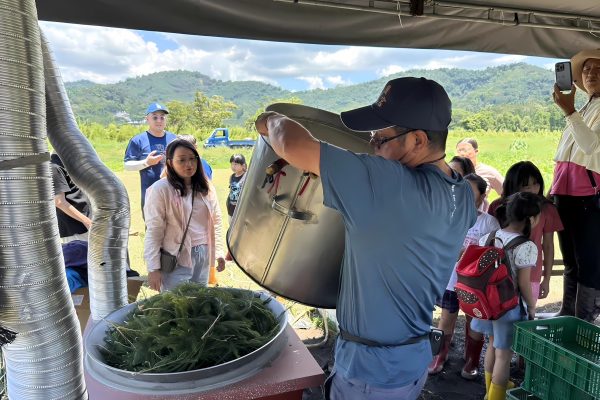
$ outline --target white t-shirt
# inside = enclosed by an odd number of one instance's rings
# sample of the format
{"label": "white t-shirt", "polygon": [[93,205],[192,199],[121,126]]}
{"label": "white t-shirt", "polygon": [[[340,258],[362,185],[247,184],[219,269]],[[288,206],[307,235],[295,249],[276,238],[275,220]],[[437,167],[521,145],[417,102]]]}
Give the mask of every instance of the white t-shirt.
{"label": "white t-shirt", "polygon": [[[464,251],[469,245],[478,244],[481,237],[488,234],[493,231],[500,229],[500,226],[496,218],[489,214],[482,212],[478,212],[478,216],[475,223],[468,231],[463,243],[461,251]],[[446,289],[454,292],[457,281],[456,263],[455,265]]]}
{"label": "white t-shirt", "polygon": [[[516,276],[518,269],[529,268],[536,266],[538,252],[537,247],[532,240],[526,242],[513,248],[510,260],[514,275]],[[500,229],[496,234],[495,247],[501,248],[520,235],[518,233],[508,232]],[[480,245],[485,245],[489,235],[482,236],[479,242]]]}

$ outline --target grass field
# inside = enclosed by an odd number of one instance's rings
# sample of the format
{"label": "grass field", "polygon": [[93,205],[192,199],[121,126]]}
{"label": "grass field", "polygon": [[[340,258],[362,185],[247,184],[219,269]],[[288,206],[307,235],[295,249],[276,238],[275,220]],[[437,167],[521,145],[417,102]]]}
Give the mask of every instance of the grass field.
{"label": "grass field", "polygon": [[[453,157],[455,144],[463,137],[473,137],[478,140],[480,148],[480,161],[495,167],[503,174],[513,163],[523,160],[529,160],[535,163],[541,170],[548,188],[551,181],[553,164],[552,159],[559,137],[559,133],[491,133],[467,134],[463,132],[451,132],[448,141],[448,158]],[[146,276],[146,269],[143,258],[144,225],[141,215],[139,173],[124,171],[122,165],[122,156],[127,143],[95,142],[93,144],[102,160],[108,165],[123,182],[128,191],[131,205],[131,224],[129,244],[131,267]],[[231,173],[229,169],[229,157],[234,153],[230,148],[202,149],[201,154],[213,167],[213,182],[217,190],[224,216],[224,234],[228,227],[225,204],[225,200],[228,193],[228,180]],[[258,288],[234,263],[229,262],[224,272],[218,274],[219,284],[227,286]],[[559,301],[562,293],[562,278],[553,277],[549,299],[540,301],[540,305]],[[249,161],[252,150],[241,150]],[[152,295],[150,289],[144,289],[141,295]],[[305,311],[303,307],[294,307],[294,313]],[[556,258],[560,258],[560,252],[556,243]],[[495,193],[491,193],[491,200],[496,197]]]}

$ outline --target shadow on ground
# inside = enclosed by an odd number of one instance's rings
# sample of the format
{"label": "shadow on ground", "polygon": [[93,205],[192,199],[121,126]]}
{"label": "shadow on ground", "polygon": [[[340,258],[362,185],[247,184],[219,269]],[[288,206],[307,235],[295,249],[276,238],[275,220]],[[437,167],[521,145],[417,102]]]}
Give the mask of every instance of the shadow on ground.
{"label": "shadow on ground", "polygon": [[[480,376],[474,381],[465,380],[459,375],[463,365],[463,360],[465,325],[465,317],[461,314],[458,319],[452,345],[449,353],[449,357],[444,369],[441,373],[429,377],[423,390],[418,400],[481,400],[485,393],[485,387],[483,379],[483,356],[485,352],[485,346],[480,363]],[[332,361],[332,351],[335,338],[331,336],[326,344],[314,347],[310,344],[320,342],[322,333],[320,330],[309,330],[297,329],[296,331],[304,342],[317,362],[326,373],[330,370]],[[303,400],[324,400],[321,388],[308,388],[303,395]],[[517,366],[516,356],[511,371],[511,378],[519,385],[523,378],[523,373]],[[552,303],[539,308],[538,312],[547,313],[557,312],[560,307],[560,303]],[[437,320],[434,320],[434,325],[437,325]]]}

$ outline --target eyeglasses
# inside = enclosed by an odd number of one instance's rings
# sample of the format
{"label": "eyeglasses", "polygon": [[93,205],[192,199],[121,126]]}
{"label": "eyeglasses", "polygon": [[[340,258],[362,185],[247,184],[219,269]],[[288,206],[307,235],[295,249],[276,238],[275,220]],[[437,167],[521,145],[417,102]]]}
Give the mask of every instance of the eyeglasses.
{"label": "eyeglasses", "polygon": [[408,129],[398,134],[397,135],[385,138],[377,137],[376,134],[381,131],[371,131],[370,144],[375,147],[379,148],[386,143],[392,140],[396,139],[409,133],[415,130],[413,129]]}
{"label": "eyeglasses", "polygon": [[183,165],[186,164],[192,164],[197,163],[197,162],[199,158],[197,157],[192,157],[194,158],[189,158],[173,159],[173,163],[174,162],[177,164]]}
{"label": "eyeglasses", "polygon": [[154,115],[150,118],[155,121],[160,120],[164,120],[166,119],[166,115]]}

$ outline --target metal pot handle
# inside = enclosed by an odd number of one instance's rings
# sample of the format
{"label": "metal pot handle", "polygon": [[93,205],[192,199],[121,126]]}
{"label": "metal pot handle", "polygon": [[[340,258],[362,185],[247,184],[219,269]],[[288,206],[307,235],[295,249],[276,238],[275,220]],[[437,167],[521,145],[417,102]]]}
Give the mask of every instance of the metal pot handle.
{"label": "metal pot handle", "polygon": [[272,209],[287,217],[298,220],[306,222],[311,222],[315,219],[315,215],[307,211],[301,211],[293,210],[280,204],[278,201],[282,199],[283,196],[273,196],[272,201]]}

